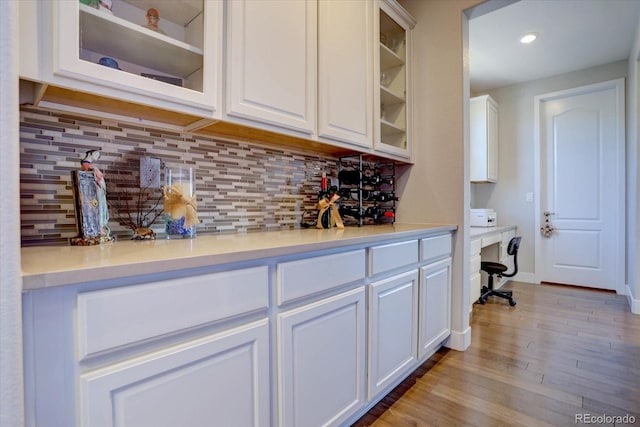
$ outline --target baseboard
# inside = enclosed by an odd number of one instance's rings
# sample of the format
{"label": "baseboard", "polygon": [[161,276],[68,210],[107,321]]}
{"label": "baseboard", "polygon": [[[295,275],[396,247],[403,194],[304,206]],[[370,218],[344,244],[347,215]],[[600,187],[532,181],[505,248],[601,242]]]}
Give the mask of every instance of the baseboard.
{"label": "baseboard", "polygon": [[471,328],[467,327],[465,331],[451,331],[451,334],[447,340],[442,344],[446,347],[454,350],[463,351],[467,349],[471,343]]}
{"label": "baseboard", "polygon": [[520,282],[530,283],[534,284],[539,283],[535,280],[535,276],[534,273],[520,272],[515,276],[512,280]]}
{"label": "baseboard", "polygon": [[630,309],[633,314],[640,314],[640,299],[634,298],[633,294],[630,287],[626,284],[626,294],[628,302]]}

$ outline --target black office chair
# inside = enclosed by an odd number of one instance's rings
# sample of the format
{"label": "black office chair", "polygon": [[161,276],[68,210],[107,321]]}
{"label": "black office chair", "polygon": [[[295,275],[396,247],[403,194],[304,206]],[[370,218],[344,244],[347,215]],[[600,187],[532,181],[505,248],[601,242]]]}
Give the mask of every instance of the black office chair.
{"label": "black office chair", "polygon": [[493,287],[495,274],[498,278],[505,277],[512,277],[516,275],[518,271],[517,256],[521,240],[521,237],[513,237],[508,244],[507,253],[514,257],[514,270],[510,273],[505,273],[509,268],[505,265],[500,263],[487,261],[481,262],[481,270],[486,272],[488,275],[488,282],[487,286],[483,286],[480,298],[477,303],[484,304],[489,296],[497,296],[509,300],[510,306],[515,306],[516,302],[513,298],[512,291],[507,291],[495,290]]}

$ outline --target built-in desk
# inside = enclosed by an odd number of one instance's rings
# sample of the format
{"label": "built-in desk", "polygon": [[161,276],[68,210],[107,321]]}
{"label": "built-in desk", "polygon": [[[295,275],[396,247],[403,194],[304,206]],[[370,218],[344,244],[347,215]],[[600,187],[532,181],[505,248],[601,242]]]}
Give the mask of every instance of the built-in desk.
{"label": "built-in desk", "polygon": [[[507,249],[509,241],[515,236],[516,228],[515,224],[508,226],[482,227],[470,227],[470,307],[477,301],[480,296],[482,284],[487,282],[487,278],[486,273],[480,271],[481,261],[493,261],[502,263],[508,266],[510,272],[513,268],[513,258],[507,254]],[[504,278],[494,283],[495,288],[501,287],[509,278]]]}

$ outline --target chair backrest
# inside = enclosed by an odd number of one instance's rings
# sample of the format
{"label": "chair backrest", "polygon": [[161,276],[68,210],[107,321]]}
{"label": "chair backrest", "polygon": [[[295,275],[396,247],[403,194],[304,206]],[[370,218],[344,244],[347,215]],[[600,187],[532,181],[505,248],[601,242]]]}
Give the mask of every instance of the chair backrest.
{"label": "chair backrest", "polygon": [[519,248],[521,240],[521,236],[516,236],[511,239],[508,245],[507,250],[507,254],[514,256],[514,270],[510,273],[502,273],[501,276],[506,277],[511,277],[515,276],[518,272],[518,268],[517,255]]}
{"label": "chair backrest", "polygon": [[519,249],[521,238],[520,236],[516,236],[518,237],[513,237],[510,241],[507,248],[507,253],[510,255],[516,255]]}

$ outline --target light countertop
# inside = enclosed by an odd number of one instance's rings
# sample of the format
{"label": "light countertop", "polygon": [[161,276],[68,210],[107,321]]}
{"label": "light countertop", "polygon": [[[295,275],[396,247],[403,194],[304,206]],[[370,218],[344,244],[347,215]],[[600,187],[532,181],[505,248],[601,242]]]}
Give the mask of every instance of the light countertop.
{"label": "light countertop", "polygon": [[24,290],[81,283],[89,281],[115,279],[125,277],[253,260],[269,257],[285,256],[305,252],[337,248],[353,245],[368,244],[385,240],[410,238],[432,233],[456,230],[458,226],[442,224],[396,224],[374,226],[335,228],[329,230],[313,229],[304,229],[236,234],[201,235],[194,239],[141,241],[121,240],[114,243],[94,246],[49,246],[27,247],[21,249],[22,276]]}
{"label": "light countertop", "polygon": [[471,240],[485,236],[490,234],[499,233],[513,229],[517,227],[514,225],[509,225],[507,226],[480,227],[470,226],[470,238]]}

